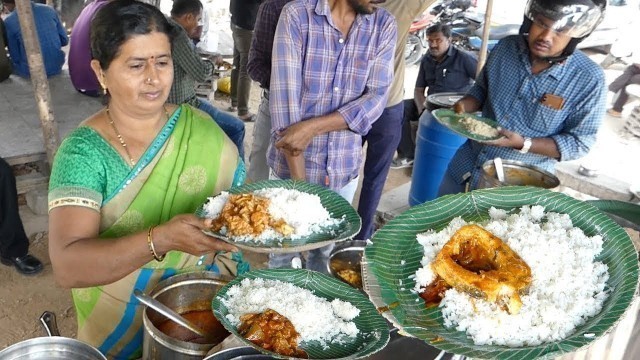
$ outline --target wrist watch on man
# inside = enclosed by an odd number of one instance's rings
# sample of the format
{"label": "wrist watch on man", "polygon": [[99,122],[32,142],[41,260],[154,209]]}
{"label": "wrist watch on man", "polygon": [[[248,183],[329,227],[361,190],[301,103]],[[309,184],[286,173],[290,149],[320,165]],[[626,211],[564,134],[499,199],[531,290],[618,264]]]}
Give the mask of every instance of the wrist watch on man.
{"label": "wrist watch on man", "polygon": [[528,153],[532,144],[532,138],[528,137],[524,137],[524,140],[522,148],[518,151],[523,154],[524,154]]}

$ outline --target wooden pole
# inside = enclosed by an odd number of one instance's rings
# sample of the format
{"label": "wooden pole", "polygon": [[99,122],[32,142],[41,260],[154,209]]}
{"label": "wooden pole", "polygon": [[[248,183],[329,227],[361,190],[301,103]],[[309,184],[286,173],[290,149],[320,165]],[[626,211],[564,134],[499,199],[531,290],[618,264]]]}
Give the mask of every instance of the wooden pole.
{"label": "wooden pole", "polygon": [[483,30],[481,47],[476,71],[476,76],[478,76],[486,61],[489,37],[491,25],[491,18],[492,14],[493,0],[488,0],[485,13],[484,24]]}
{"label": "wooden pole", "polygon": [[49,164],[53,164],[53,159],[60,142],[57,126],[51,106],[51,97],[40,46],[33,17],[33,13],[30,1],[16,1],[16,9],[18,16],[23,40],[28,60],[30,75],[34,91],[35,98],[39,113],[43,134],[43,140]]}

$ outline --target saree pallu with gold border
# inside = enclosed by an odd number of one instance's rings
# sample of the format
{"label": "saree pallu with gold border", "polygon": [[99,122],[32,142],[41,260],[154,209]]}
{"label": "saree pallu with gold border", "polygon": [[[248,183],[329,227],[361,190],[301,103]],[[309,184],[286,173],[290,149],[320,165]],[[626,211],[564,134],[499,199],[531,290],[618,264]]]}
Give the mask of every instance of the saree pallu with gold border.
{"label": "saree pallu with gold border", "polygon": [[[169,120],[140,160],[114,190],[104,196],[101,204],[96,203],[89,197],[77,196],[83,191],[70,186],[62,186],[50,191],[50,209],[62,205],[77,205],[98,208],[101,215],[100,238],[109,239],[145,230],[154,225],[165,223],[175,215],[194,212],[207,198],[244,181],[244,166],[235,146],[215,123],[203,113],[187,105],[182,105]],[[213,254],[201,257],[171,250],[162,262],[152,261],[117,282],[106,285],[72,290],[78,323],[78,339],[97,347],[106,356],[113,359],[133,359],[141,357],[142,333],[142,306],[132,294],[135,288],[148,292],[160,281],[178,273],[199,270],[210,270],[233,275],[248,270],[248,265],[243,262],[240,254]],[[63,145],[55,165],[73,167],[72,163],[65,163],[65,151]]]}

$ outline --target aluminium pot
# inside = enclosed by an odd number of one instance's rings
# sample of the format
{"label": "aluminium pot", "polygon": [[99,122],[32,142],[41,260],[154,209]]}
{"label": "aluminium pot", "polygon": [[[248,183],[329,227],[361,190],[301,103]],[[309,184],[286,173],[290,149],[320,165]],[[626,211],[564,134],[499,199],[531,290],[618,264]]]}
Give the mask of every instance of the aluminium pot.
{"label": "aluminium pot", "polygon": [[502,159],[505,180],[502,184],[497,178],[495,165],[493,160],[488,160],[483,164],[481,173],[477,188],[491,188],[505,186],[532,186],[550,189],[557,188],[560,184],[559,179],[553,174],[545,170],[535,166],[518,161]]}
{"label": "aluminium pot", "polygon": [[75,339],[59,336],[59,334],[55,320],[55,315],[51,312],[46,311],[39,319],[49,334],[49,337],[40,337],[27,340],[17,343],[6,348],[0,352],[0,360],[28,360],[51,359],[80,360],[106,360],[106,357],[95,348],[81,341]]}
{"label": "aluminium pot", "polygon": [[[209,271],[200,271],[180,274],[170,277],[158,283],[152,290],[149,295],[181,315],[188,312],[208,310],[212,312],[211,305],[212,301],[218,291],[231,279]],[[151,308],[145,306],[143,313],[143,359],[202,360],[216,344],[203,344],[184,341],[170,337],[157,327],[168,319]]]}

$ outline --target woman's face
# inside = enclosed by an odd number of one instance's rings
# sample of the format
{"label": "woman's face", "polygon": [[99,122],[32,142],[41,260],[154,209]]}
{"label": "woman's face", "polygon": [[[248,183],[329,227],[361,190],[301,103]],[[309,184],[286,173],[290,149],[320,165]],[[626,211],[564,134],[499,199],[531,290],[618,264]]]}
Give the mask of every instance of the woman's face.
{"label": "woman's face", "polygon": [[168,97],[173,79],[173,65],[171,57],[171,45],[167,35],[159,32],[152,32],[144,35],[135,35],[121,45],[119,53],[113,60],[107,69],[101,69],[98,60],[92,60],[92,66],[102,86],[107,88],[111,97],[110,104],[114,106],[143,114],[156,111],[162,108]]}

